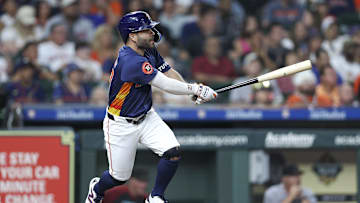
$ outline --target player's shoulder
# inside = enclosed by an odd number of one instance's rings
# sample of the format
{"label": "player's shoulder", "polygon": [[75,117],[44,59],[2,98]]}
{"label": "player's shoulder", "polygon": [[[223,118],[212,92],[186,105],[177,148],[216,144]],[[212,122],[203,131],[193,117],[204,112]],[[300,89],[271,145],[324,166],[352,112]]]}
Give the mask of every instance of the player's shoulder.
{"label": "player's shoulder", "polygon": [[130,48],[125,46],[119,49],[119,57],[122,62],[123,62],[123,68],[128,68],[128,67],[132,68],[132,67],[140,65],[149,60],[147,58],[138,54]]}

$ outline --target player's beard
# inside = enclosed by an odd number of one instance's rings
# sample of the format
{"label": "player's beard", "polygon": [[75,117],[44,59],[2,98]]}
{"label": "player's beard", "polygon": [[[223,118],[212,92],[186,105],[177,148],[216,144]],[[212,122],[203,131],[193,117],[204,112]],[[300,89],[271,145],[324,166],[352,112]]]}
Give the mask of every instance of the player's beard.
{"label": "player's beard", "polygon": [[138,42],[137,43],[137,47],[141,49],[146,49],[155,47],[154,46],[154,44],[153,39],[149,39],[139,38]]}

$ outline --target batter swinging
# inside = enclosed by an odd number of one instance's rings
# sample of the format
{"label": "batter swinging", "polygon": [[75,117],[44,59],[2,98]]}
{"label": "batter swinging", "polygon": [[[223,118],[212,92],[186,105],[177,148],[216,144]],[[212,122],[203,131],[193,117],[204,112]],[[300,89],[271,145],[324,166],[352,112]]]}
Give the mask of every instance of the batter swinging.
{"label": "batter swinging", "polygon": [[88,195],[85,203],[100,203],[105,191],[115,186],[123,184],[130,178],[134,163],[137,146],[140,142],[161,157],[158,164],[155,185],[151,193],[144,203],[164,203],[168,202],[164,197],[164,192],[176,171],[180,157],[179,144],[173,132],[152,108],[151,85],[170,93],[181,95],[194,95],[198,96],[197,103],[205,102],[216,98],[217,93],[208,86],[186,83],[181,76],[164,61],[155,48],[155,42],[160,42],[161,34],[154,28],[159,22],[152,21],[148,14],[142,11],[130,12],[122,17],[117,27],[125,44],[120,50],[111,74],[110,81],[109,102],[103,124],[104,137],[108,156],[109,169],[104,172],[101,177],[95,177],[90,182]]}

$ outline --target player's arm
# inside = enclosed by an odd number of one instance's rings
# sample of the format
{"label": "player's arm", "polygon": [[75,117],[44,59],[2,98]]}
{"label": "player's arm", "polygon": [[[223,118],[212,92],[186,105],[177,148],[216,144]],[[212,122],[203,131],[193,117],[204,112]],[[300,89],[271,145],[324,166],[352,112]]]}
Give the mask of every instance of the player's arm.
{"label": "player's arm", "polygon": [[164,74],[168,77],[182,82],[186,82],[185,81],[183,78],[175,69],[171,68],[166,72]]}
{"label": "player's arm", "polygon": [[175,79],[168,77],[164,74],[162,72],[158,71],[155,76],[148,84],[152,85],[172,94],[183,95],[196,95],[203,99],[203,100],[208,101],[213,99],[216,98],[217,94],[214,90],[207,86],[196,84],[191,84],[179,81]]}

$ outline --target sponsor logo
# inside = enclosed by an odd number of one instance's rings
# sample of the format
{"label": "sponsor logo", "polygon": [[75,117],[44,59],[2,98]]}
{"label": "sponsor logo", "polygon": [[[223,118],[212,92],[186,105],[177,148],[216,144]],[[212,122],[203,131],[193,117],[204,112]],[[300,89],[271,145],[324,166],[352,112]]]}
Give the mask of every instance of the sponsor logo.
{"label": "sponsor logo", "polygon": [[327,185],[335,181],[336,178],[338,174],[342,171],[342,167],[335,159],[330,153],[324,153],[326,154],[322,155],[315,165],[313,166],[313,170],[318,176],[321,182],[325,183]]}
{"label": "sponsor logo", "polygon": [[168,65],[167,61],[166,63],[165,61],[162,65],[157,68],[159,71],[163,71]]}
{"label": "sponsor logo", "polygon": [[227,110],[225,114],[225,118],[229,120],[243,119],[260,120],[263,118],[263,112],[258,110]]}
{"label": "sponsor logo", "polygon": [[142,64],[142,69],[143,73],[148,74],[152,74],[154,70],[151,64],[147,61]]}
{"label": "sponsor logo", "polygon": [[176,111],[166,110],[163,111],[159,110],[158,113],[162,119],[169,120],[174,120],[179,119],[179,112]]}
{"label": "sponsor logo", "polygon": [[346,113],[347,112],[338,110],[334,109],[336,110],[311,110],[310,113],[310,119],[315,120],[345,120],[346,118]]}
{"label": "sponsor logo", "polygon": [[358,135],[338,135],[335,137],[334,144],[338,146],[360,146],[360,134],[356,134]]}
{"label": "sponsor logo", "polygon": [[179,142],[182,146],[214,146],[218,147],[227,146],[232,146],[247,145],[248,143],[248,137],[245,135],[230,135],[218,136],[212,135],[214,136],[208,135],[209,136],[203,135],[198,135],[200,134],[193,136],[177,136],[177,138]]}
{"label": "sponsor logo", "polygon": [[265,147],[271,148],[275,148],[279,147],[284,148],[309,148],[313,145],[316,138],[316,135],[313,134],[297,133],[290,132],[286,133],[277,133],[269,132],[266,134],[265,143]]}
{"label": "sponsor logo", "polygon": [[94,118],[94,113],[91,111],[79,110],[81,111],[69,110],[58,110],[56,113],[56,119],[59,120],[93,120]]}

